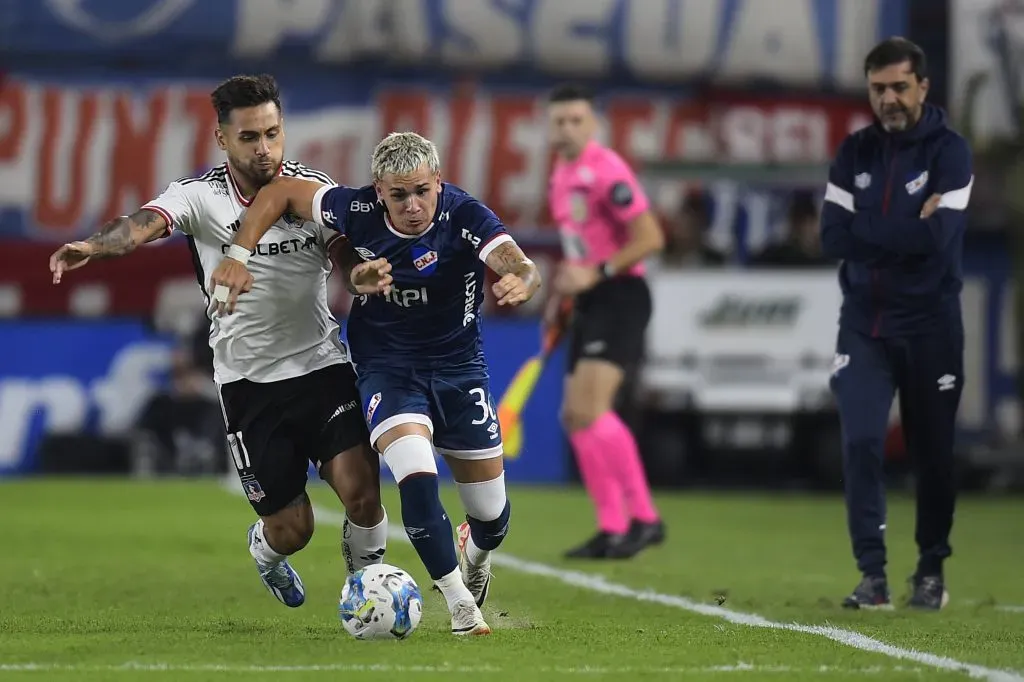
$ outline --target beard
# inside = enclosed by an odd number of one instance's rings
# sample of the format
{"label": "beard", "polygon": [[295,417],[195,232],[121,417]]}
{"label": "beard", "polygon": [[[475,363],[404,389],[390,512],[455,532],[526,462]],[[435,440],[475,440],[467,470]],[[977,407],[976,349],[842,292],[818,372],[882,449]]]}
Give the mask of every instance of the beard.
{"label": "beard", "polygon": [[242,174],[248,182],[257,187],[261,187],[267,184],[276,177],[279,168],[281,164],[281,160],[272,160],[269,165],[263,165],[257,160],[252,160],[246,163],[242,163],[237,159],[230,159],[232,166]]}
{"label": "beard", "polygon": [[889,107],[883,108],[879,117],[884,128],[890,132],[898,132],[906,130],[913,124],[914,120],[912,112],[902,105],[895,105]]}
{"label": "beard", "polygon": [[280,163],[274,163],[269,166],[262,165],[258,162],[253,162],[247,170],[252,180],[260,185],[264,185],[270,182],[276,176]]}

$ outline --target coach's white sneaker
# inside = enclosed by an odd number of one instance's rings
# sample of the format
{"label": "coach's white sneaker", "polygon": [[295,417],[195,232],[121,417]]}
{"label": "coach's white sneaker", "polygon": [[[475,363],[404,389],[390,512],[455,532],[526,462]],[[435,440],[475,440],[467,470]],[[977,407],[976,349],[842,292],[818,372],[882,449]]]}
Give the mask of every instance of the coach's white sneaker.
{"label": "coach's white sneaker", "polygon": [[[254,561],[258,570],[261,579],[266,588],[282,603],[293,608],[301,606],[304,602],[304,587],[299,576],[284,558],[275,565],[267,566],[254,557]],[[249,527],[248,536],[250,548],[254,540],[256,524]]]}
{"label": "coach's white sneaker", "polygon": [[472,601],[465,600],[455,603],[452,609],[451,630],[453,635],[487,635],[491,633],[491,629],[484,620],[479,607]]}
{"label": "coach's white sneaker", "polygon": [[478,607],[482,607],[488,595],[491,576],[491,566],[490,553],[486,553],[479,564],[474,564],[469,561],[467,549],[470,537],[470,528],[468,522],[464,522],[457,527],[458,538],[459,566],[466,586],[473,596]]}

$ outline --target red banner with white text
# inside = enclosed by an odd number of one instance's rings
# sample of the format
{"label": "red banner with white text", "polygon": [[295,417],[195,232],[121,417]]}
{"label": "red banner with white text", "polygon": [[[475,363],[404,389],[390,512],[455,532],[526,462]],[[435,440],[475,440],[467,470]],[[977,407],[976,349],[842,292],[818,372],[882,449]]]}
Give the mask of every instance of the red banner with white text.
{"label": "red banner with white text", "polygon": [[[205,169],[222,160],[212,133],[215,122],[206,86],[163,84],[143,88],[59,86],[11,78],[0,93],[0,236],[62,241],[89,232],[105,220],[131,210],[156,194],[170,181]],[[287,155],[329,173],[339,182],[358,185],[367,182],[369,153],[377,139],[394,129],[416,129],[436,141],[441,151],[445,178],[485,200],[513,229],[528,230],[550,226],[545,195],[551,156],[547,143],[543,92],[489,89],[471,84],[442,91],[409,87],[377,88],[363,100],[305,106],[302,87],[286,91]],[[603,119],[602,137],[634,165],[648,158],[756,162],[816,162],[826,160],[847,132],[871,121],[866,106],[857,100],[718,94],[684,99],[665,94],[614,93],[600,101]],[[678,201],[678,192],[665,192],[653,199],[661,210],[670,212]]]}

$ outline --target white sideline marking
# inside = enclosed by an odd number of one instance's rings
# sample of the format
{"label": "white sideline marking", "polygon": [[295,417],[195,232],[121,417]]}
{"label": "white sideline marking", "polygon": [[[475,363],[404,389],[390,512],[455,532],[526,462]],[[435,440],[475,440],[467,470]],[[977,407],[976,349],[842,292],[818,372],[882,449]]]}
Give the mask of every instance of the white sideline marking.
{"label": "white sideline marking", "polygon": [[[376,672],[410,674],[425,673],[431,674],[442,673],[498,674],[511,671],[501,667],[484,665],[474,666],[375,664],[336,664],[287,666],[280,665],[182,664],[128,662],[119,665],[57,664],[28,663],[22,664],[0,664],[0,672],[183,672],[276,673],[342,672]],[[876,674],[888,674],[896,672],[925,673],[925,668],[896,666],[882,667],[846,668],[838,666],[810,666],[806,667],[766,666],[739,663],[734,665],[695,667],[604,667],[600,666],[531,668],[532,673],[553,673],[571,675],[617,674],[667,674],[676,675],[699,674],[762,673],[793,674],[801,673]]]}
{"label": "white sideline marking", "polygon": [[990,602],[986,603],[979,600],[963,600],[961,603],[967,606],[972,606],[976,607],[981,606],[989,606],[995,610],[1014,613],[1024,613],[1024,605],[992,604]]}
{"label": "white sideline marking", "polygon": [[[1012,670],[1000,670],[960,661],[949,657],[896,646],[857,632],[827,625],[811,625],[771,621],[759,615],[741,612],[692,600],[684,597],[659,593],[652,590],[638,590],[609,581],[598,575],[576,571],[522,559],[502,552],[496,552],[491,556],[492,564],[522,573],[546,577],[570,586],[598,593],[654,603],[724,620],[734,624],[772,629],[777,629],[820,636],[849,647],[939,669],[964,673],[973,678],[997,682],[1024,682],[1024,676]],[[337,527],[342,525],[344,514],[314,504],[314,513],[317,520]],[[389,539],[409,543],[403,529],[392,526],[389,530]],[[243,495],[235,480],[227,488],[236,495]]]}

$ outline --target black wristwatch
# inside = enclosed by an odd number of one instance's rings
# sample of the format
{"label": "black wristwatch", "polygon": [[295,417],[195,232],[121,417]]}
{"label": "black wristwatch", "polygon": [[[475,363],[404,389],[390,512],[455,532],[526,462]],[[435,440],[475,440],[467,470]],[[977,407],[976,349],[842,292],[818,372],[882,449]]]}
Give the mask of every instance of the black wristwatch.
{"label": "black wristwatch", "polygon": [[598,264],[598,270],[600,274],[603,279],[609,279],[615,275],[614,268],[609,262],[605,261]]}

